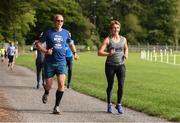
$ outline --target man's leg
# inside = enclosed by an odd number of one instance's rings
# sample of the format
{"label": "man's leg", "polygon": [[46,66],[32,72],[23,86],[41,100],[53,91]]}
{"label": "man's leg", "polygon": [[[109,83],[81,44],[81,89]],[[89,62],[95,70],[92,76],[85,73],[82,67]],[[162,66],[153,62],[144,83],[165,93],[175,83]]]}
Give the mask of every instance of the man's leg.
{"label": "man's leg", "polygon": [[56,98],[55,105],[53,113],[55,114],[59,114],[60,113],[59,109],[59,105],[61,101],[64,91],[64,87],[65,79],[66,78],[65,74],[59,74],[58,76],[57,74],[58,88],[56,92]]}
{"label": "man's leg", "polygon": [[57,75],[58,87],[57,91],[56,92],[56,106],[59,106],[60,102],[64,92],[64,86],[65,78],[66,78],[65,74],[59,74],[61,75]]}
{"label": "man's leg", "polygon": [[44,90],[45,90],[44,94],[42,98],[43,103],[46,104],[47,102],[47,98],[50,90],[52,86],[53,78],[49,78],[47,79],[46,80],[46,85],[44,86]]}

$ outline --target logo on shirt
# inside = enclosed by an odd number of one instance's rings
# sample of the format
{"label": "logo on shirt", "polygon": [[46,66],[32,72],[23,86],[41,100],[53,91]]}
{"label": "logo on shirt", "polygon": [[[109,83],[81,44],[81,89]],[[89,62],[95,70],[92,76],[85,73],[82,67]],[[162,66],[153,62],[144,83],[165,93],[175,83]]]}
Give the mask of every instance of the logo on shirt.
{"label": "logo on shirt", "polygon": [[54,37],[54,41],[59,42],[63,41],[63,40],[62,36],[58,35],[55,35]]}
{"label": "logo on shirt", "polygon": [[62,36],[58,35],[55,35],[54,38],[55,44],[54,48],[61,49],[62,47],[61,43],[63,40]]}

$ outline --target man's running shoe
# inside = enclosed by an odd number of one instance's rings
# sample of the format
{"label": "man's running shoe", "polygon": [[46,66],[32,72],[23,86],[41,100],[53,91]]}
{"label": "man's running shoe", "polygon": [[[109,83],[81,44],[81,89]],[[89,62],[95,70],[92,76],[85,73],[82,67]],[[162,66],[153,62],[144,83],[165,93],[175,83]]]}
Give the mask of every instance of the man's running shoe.
{"label": "man's running shoe", "polygon": [[40,86],[39,85],[38,83],[36,87],[38,90]]}
{"label": "man's running shoe", "polygon": [[118,113],[123,114],[124,112],[123,108],[121,104],[117,104],[115,108],[117,109]]}
{"label": "man's running shoe", "polygon": [[112,113],[112,104],[108,104],[107,108],[107,112],[110,113]]}
{"label": "man's running shoe", "polygon": [[48,94],[43,93],[45,94],[42,96],[42,101],[45,105],[47,103],[48,97],[47,99],[48,95]]}
{"label": "man's running shoe", "polygon": [[59,106],[54,106],[53,113],[54,114],[60,114],[60,111]]}

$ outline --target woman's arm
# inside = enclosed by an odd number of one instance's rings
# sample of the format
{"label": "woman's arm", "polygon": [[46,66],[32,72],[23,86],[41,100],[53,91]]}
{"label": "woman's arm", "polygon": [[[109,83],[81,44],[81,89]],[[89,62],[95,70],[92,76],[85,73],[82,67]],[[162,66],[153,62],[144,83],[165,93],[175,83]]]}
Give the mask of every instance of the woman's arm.
{"label": "woman's arm", "polygon": [[126,38],[125,37],[126,42],[125,43],[124,51],[124,55],[127,60],[128,56],[128,47]]}
{"label": "woman's arm", "polygon": [[114,54],[115,50],[114,50],[110,52],[105,51],[107,47],[109,44],[109,37],[108,37],[106,38],[105,38],[98,51],[98,56],[110,56]]}

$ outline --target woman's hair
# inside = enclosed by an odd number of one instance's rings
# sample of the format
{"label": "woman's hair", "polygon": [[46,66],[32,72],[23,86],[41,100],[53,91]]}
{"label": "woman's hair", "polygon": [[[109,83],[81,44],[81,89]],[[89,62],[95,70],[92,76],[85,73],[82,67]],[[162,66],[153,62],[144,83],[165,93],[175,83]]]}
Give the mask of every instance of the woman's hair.
{"label": "woman's hair", "polygon": [[121,23],[120,22],[116,20],[112,20],[110,24],[110,29],[112,29],[113,25],[116,24],[120,26],[121,28]]}

